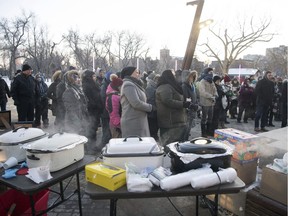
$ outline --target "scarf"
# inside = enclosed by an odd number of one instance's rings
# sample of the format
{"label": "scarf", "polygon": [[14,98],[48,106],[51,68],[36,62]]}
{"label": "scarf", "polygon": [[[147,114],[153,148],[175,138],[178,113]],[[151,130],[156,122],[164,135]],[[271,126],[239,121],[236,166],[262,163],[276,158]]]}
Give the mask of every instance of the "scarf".
{"label": "scarf", "polygon": [[125,82],[125,79],[131,81],[132,82],[142,90],[145,91],[144,87],[143,86],[143,82],[139,79],[129,76],[125,76],[124,80]]}

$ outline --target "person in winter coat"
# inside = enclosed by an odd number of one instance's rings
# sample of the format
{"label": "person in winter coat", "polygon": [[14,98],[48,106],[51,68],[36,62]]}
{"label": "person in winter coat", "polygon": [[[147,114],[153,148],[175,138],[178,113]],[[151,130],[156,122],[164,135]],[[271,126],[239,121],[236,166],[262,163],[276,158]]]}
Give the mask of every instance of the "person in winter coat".
{"label": "person in winter coat", "polygon": [[213,83],[214,83],[217,90],[218,97],[216,99],[215,104],[213,108],[213,112],[212,123],[213,130],[220,128],[225,128],[225,124],[224,126],[225,121],[226,111],[223,106],[222,101],[223,97],[227,97],[221,84],[221,77],[217,75],[216,74],[213,78]]}
{"label": "person in winter coat", "polygon": [[[256,102],[256,107],[255,122],[255,126],[254,130],[257,132],[264,132],[269,131],[265,128],[267,121],[267,113],[269,108],[272,104],[274,93],[274,84],[271,80],[273,76],[271,71],[266,71],[263,79],[259,80],[256,85],[255,92],[257,97]],[[259,128],[259,121],[261,118],[261,122],[260,127],[262,128]]]}
{"label": "person in winter coat", "polygon": [[44,80],[43,76],[39,73],[37,73],[35,77],[36,86],[35,93],[35,117],[34,126],[36,127],[40,127],[41,125],[41,117],[42,119],[42,120],[44,128],[46,128],[49,126],[48,111],[48,99],[47,95],[48,87]]}
{"label": "person in winter coat", "polygon": [[236,119],[238,103],[238,99],[240,87],[240,83],[237,77],[234,77],[231,81],[232,91],[233,93],[231,97],[231,102],[229,108],[229,112],[231,119]]}
{"label": "person in winter coat", "polygon": [[109,124],[110,124],[110,119],[108,111],[105,109],[106,97],[106,93],[109,83],[110,85],[111,80],[111,76],[118,76],[110,72],[106,72],[105,77],[102,82],[101,89],[100,93],[101,97],[102,104],[104,108],[100,118],[101,120],[102,134],[101,145],[98,147],[101,149],[107,144],[112,137]]}
{"label": "person in winter coat", "polygon": [[9,88],[6,82],[2,77],[0,74],[0,103],[1,111],[6,111],[6,105],[8,101],[7,96],[10,98],[11,97]]}
{"label": "person in winter coat", "polygon": [[75,133],[86,136],[88,116],[87,101],[87,100],[83,92],[81,85],[80,77],[77,70],[71,70],[67,72],[66,71],[65,78],[66,76],[65,82],[66,88],[63,94],[63,101],[65,108],[66,112],[65,117],[65,123],[64,127],[66,132]]}
{"label": "person in winter coat", "polygon": [[123,83],[122,79],[115,76],[111,77],[112,81],[111,82],[108,86],[106,92],[106,110],[108,111],[110,119],[110,129],[112,137],[113,138],[120,138],[122,137],[121,128],[121,123],[120,125],[121,119],[121,114],[122,112],[120,100],[120,90]]}
{"label": "person in winter coat", "polygon": [[152,104],[148,104],[144,88],[142,83],[140,79],[140,73],[136,67],[129,66],[122,69],[121,73],[121,77],[123,80],[123,84],[121,88],[121,105],[122,109],[121,124],[122,137],[135,136],[146,137],[150,137],[149,124],[148,125],[147,113],[153,110]]}
{"label": "person in winter coat", "polygon": [[[163,147],[173,142],[178,142],[185,141],[185,136],[187,120],[186,108],[189,108],[191,102],[184,102],[183,91],[180,84],[176,80],[175,76],[171,70],[165,70],[159,78],[156,93],[157,118],[160,131],[160,142]],[[165,152],[169,149],[164,148]]]}
{"label": "person in winter coat", "polygon": [[57,109],[57,126],[60,131],[64,130],[65,114],[66,112],[63,100],[63,94],[66,89],[66,86],[67,72],[64,73],[62,72],[61,80],[57,86],[56,87],[56,91]]}
{"label": "person in winter coat", "polygon": [[15,76],[14,80],[11,86],[11,95],[14,101],[14,105],[17,106],[18,120],[19,121],[34,121],[34,117],[35,95],[35,81],[31,74],[32,74],[32,69],[28,64],[24,64],[22,67],[22,71],[19,75]]}
{"label": "person in winter coat", "polygon": [[90,141],[95,142],[96,142],[97,138],[97,132],[100,121],[100,116],[103,111],[104,108],[101,100],[101,96],[100,94],[101,90],[99,84],[96,79],[97,77],[95,72],[89,70],[85,70],[82,74],[82,85],[83,91],[87,99],[88,120],[88,126],[87,137]]}
{"label": "person in winter coat", "polygon": [[287,79],[283,81],[282,91],[281,94],[282,108],[281,123],[281,127],[286,127],[287,125],[287,85],[288,81]]}
{"label": "person in winter coat", "polygon": [[53,81],[48,88],[47,95],[48,98],[52,100],[51,108],[52,114],[55,118],[54,125],[58,125],[59,119],[59,115],[58,113],[62,111],[60,110],[58,110],[58,106],[56,92],[57,85],[61,82],[62,73],[61,70],[56,70],[58,71],[55,71],[52,77],[52,81]]}
{"label": "person in winter coat", "polygon": [[200,104],[202,108],[201,129],[202,136],[205,137],[208,135],[212,136],[214,135],[213,126],[212,128],[213,111],[213,107],[216,101],[216,97],[218,97],[217,90],[214,83],[213,82],[213,69],[208,67],[209,68],[205,68],[201,75],[200,80],[199,86],[200,100]]}
{"label": "person in winter coat", "polygon": [[[156,92],[158,80],[160,76],[160,75],[154,72],[149,74],[147,82],[147,86],[145,90],[146,95],[147,99],[147,103],[151,104],[156,107]],[[157,110],[151,111],[153,112],[148,113],[148,121],[150,133],[151,137],[152,137],[157,141],[159,140],[158,131],[159,130],[157,118]]]}
{"label": "person in winter coat", "polygon": [[188,101],[192,103],[191,106],[191,109],[187,108],[186,110],[187,114],[187,123],[184,138],[184,140],[188,140],[190,135],[191,127],[192,129],[195,125],[195,119],[197,115],[197,111],[199,107],[198,104],[196,89],[195,83],[197,79],[197,71],[194,70],[190,72],[189,70],[183,70],[182,73],[182,86],[184,101]]}
{"label": "person in winter coat", "polygon": [[237,118],[237,122],[241,124],[241,120],[243,112],[245,112],[244,115],[244,123],[248,123],[248,120],[250,112],[251,105],[253,102],[253,96],[254,90],[253,88],[249,86],[249,80],[250,79],[246,78],[243,83],[241,87],[240,87],[238,100],[239,108],[239,112]]}

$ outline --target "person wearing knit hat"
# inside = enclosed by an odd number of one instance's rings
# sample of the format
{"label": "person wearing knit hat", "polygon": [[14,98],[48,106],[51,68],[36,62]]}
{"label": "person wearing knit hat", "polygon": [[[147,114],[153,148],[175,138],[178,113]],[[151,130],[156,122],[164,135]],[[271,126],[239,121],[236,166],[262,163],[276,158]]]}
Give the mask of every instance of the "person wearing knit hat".
{"label": "person wearing knit hat", "polygon": [[229,83],[231,80],[229,76],[227,75],[225,75],[223,80],[225,84],[226,83]]}
{"label": "person wearing knit hat", "polygon": [[142,81],[140,79],[140,74],[137,68],[132,66],[126,67],[121,71],[121,77],[124,77],[123,82],[121,89],[121,105],[122,109],[121,124],[122,137],[127,137],[132,135],[136,136],[145,137],[150,137],[149,125],[148,124],[147,113],[153,110],[152,104],[147,104],[147,99],[143,85]]}
{"label": "person wearing knit hat", "polygon": [[115,90],[119,90],[119,89],[122,85],[123,84],[123,80],[120,78],[116,77],[114,78],[113,78],[110,84],[113,89]]}
{"label": "person wearing knit hat", "polygon": [[120,89],[123,83],[123,79],[116,77],[118,76],[111,76],[111,82],[108,86],[106,92],[106,100],[105,107],[109,114],[110,120],[109,125],[112,138],[121,138],[122,134],[121,133],[121,126],[120,122],[121,118],[121,114],[120,95]]}
{"label": "person wearing knit hat", "polygon": [[30,70],[32,70],[31,66],[27,64],[24,64],[22,67],[22,72]]}
{"label": "person wearing knit hat", "polygon": [[220,82],[221,82],[221,77],[217,75],[216,74],[213,78],[213,81],[217,90],[218,97],[216,97],[215,106],[214,104],[213,111],[212,124],[213,130],[215,130],[219,128],[224,129],[222,128],[226,128],[224,124],[225,122],[226,111],[225,110],[228,104],[228,99]]}
{"label": "person wearing knit hat", "polygon": [[133,72],[135,72],[137,68],[132,66],[128,66],[128,67],[123,68],[121,72],[121,78],[123,79],[127,76],[131,76]]}
{"label": "person wearing knit hat", "polygon": [[35,84],[36,82],[35,91],[35,115],[34,126],[36,127],[40,127],[41,125],[41,118],[43,123],[44,128],[46,128],[49,126],[48,109],[48,103],[49,101],[47,96],[48,88],[47,84],[45,83],[43,75],[41,73],[37,73],[35,76]]}
{"label": "person wearing knit hat", "polygon": [[32,72],[32,68],[27,64],[22,65],[22,71],[19,75],[15,76],[14,80],[11,86],[11,95],[14,101],[14,105],[17,106],[18,120],[19,121],[34,121],[34,117],[35,95],[35,81],[33,77],[31,76]]}
{"label": "person wearing knit hat", "polygon": [[216,74],[213,78],[213,82],[216,83],[217,80],[220,80],[221,82],[221,77],[217,75]]}

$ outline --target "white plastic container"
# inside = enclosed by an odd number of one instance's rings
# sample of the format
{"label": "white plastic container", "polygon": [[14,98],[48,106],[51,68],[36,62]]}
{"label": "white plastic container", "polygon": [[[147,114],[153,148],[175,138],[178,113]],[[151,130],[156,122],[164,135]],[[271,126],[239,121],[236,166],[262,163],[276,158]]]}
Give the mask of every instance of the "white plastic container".
{"label": "white plastic container", "polygon": [[54,172],[64,168],[84,158],[84,144],[89,140],[85,137],[77,134],[67,133],[57,133],[46,137],[40,140],[22,146],[26,151],[26,158],[27,164],[29,168],[33,168],[43,166],[49,166],[50,172]]}
{"label": "white plastic container", "polygon": [[117,166],[125,169],[125,163],[130,162],[137,166],[138,168],[143,169],[147,167],[154,168],[154,169],[160,166],[162,166],[164,153],[163,148],[159,146],[153,137],[128,137],[126,138],[116,138],[110,139],[109,143],[102,149],[103,162],[109,164]]}
{"label": "white plastic container", "polygon": [[26,155],[25,150],[21,148],[21,145],[41,139],[49,135],[48,134],[42,130],[37,128],[20,127],[5,133],[0,136],[0,160],[1,162],[5,162],[8,158],[13,157],[15,157],[18,161],[19,162],[23,161],[26,159]]}

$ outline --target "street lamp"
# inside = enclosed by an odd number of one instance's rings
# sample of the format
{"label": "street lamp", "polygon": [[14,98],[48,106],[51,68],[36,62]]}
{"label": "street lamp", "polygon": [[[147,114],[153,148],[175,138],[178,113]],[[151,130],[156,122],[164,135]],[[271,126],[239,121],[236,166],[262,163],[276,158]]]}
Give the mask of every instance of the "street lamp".
{"label": "street lamp", "polygon": [[204,28],[208,26],[212,23],[213,23],[214,20],[213,19],[209,19],[204,21],[203,21],[199,23],[198,28],[200,29]]}
{"label": "street lamp", "polygon": [[200,29],[199,26],[200,17],[201,15],[204,3],[204,0],[198,0],[190,2],[189,2],[185,5],[197,5],[197,7],[194,18],[188,42],[185,55],[183,60],[182,69],[185,70],[189,70],[191,66],[198,38]]}

